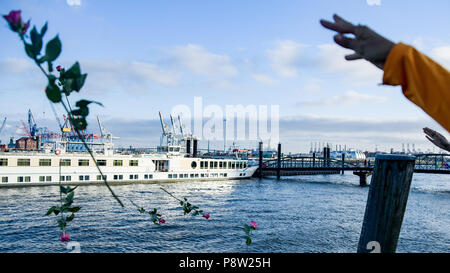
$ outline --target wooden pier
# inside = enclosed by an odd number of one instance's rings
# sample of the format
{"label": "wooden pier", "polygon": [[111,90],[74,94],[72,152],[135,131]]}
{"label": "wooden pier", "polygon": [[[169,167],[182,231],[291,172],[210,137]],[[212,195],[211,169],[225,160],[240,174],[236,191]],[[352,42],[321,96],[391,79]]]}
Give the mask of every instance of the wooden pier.
{"label": "wooden pier", "polygon": [[[330,157],[330,148],[326,146],[319,157],[315,152],[310,156],[299,156],[295,157],[289,156],[283,156],[281,152],[281,144],[278,144],[277,158],[266,160],[263,157],[263,143],[259,142],[259,167],[254,176],[260,178],[270,176],[276,176],[278,180],[283,176],[310,175],[320,175],[343,174],[347,171],[352,171],[354,175],[359,177],[361,186],[366,186],[368,177],[373,174],[374,164],[366,161],[362,162],[345,158],[343,153],[340,159],[335,159]],[[450,167],[446,165],[445,157],[450,157],[448,154],[421,154],[415,156],[415,163],[414,172],[419,173],[427,173],[450,174]]]}

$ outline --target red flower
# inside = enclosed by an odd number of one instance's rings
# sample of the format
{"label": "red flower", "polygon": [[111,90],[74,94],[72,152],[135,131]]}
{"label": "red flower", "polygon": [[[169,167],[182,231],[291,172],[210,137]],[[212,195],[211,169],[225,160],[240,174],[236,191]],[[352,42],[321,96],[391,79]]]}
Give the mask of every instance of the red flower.
{"label": "red flower", "polygon": [[62,68],[59,64],[56,68],[57,71],[61,71],[62,69]]}
{"label": "red flower", "polygon": [[250,225],[251,227],[255,229],[257,228],[258,224],[256,222],[252,221],[251,220]]}
{"label": "red flower", "polygon": [[63,242],[70,241],[69,235],[68,232],[63,232],[60,236],[60,240]]}
{"label": "red flower", "polygon": [[203,216],[204,218],[209,219],[210,218],[210,214],[209,213],[205,213]]}
{"label": "red flower", "polygon": [[8,15],[3,16],[8,23],[11,29],[15,32],[17,32],[22,35],[25,34],[30,24],[30,21],[24,24],[21,17],[21,10],[15,10],[17,11],[12,10]]}
{"label": "red flower", "polygon": [[160,223],[164,224],[166,221],[162,218],[160,218],[159,221]]}

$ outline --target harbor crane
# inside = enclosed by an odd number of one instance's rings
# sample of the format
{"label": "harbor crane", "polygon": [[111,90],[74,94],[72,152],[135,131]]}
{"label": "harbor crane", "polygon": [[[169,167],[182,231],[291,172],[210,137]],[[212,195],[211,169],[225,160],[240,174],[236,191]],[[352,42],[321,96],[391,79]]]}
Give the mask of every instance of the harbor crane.
{"label": "harbor crane", "polygon": [[101,135],[101,139],[102,138],[106,139],[111,142],[113,138],[114,139],[119,139],[119,137],[113,136],[112,133],[108,132],[102,124],[99,116],[97,114],[97,119]]}
{"label": "harbor crane", "polygon": [[0,128],[0,135],[3,130],[6,124],[6,122],[7,118],[5,117],[2,124]]}

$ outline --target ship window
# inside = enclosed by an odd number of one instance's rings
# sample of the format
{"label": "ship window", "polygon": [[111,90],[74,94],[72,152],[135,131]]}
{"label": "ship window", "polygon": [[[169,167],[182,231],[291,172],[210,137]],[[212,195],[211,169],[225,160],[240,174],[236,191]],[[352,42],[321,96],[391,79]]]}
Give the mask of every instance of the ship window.
{"label": "ship window", "polygon": [[114,160],[113,162],[113,166],[123,166],[123,160]]}
{"label": "ship window", "polygon": [[17,161],[17,165],[20,166],[30,166],[30,159],[18,159]]}
{"label": "ship window", "polygon": [[116,180],[118,179],[118,175],[114,175],[113,179]]}
{"label": "ship window", "polygon": [[79,178],[80,181],[83,181],[84,180],[84,176],[80,175]]}
{"label": "ship window", "polygon": [[[102,176],[101,175],[97,175],[97,180],[102,180]],[[106,181],[107,176],[105,175],[103,175],[103,177]]]}
{"label": "ship window", "polygon": [[71,176],[66,176],[66,181],[71,181]]}
{"label": "ship window", "polygon": [[2,177],[2,182],[4,183],[8,182],[8,177]]}
{"label": "ship window", "polygon": [[202,160],[200,163],[200,169],[203,169],[204,167],[204,163]]}
{"label": "ship window", "polygon": [[195,177],[198,178],[199,176],[198,172],[196,175],[195,173]]}
{"label": "ship window", "polygon": [[23,182],[24,180],[23,176],[19,176],[18,178],[17,176],[17,182]]}
{"label": "ship window", "polygon": [[47,182],[51,182],[51,176],[46,176],[46,180]]}
{"label": "ship window", "polygon": [[217,169],[218,165],[218,162],[214,162],[214,169]]}
{"label": "ship window", "polygon": [[105,160],[97,160],[97,165],[100,166],[106,166],[107,165],[107,161]]}
{"label": "ship window", "polygon": [[210,169],[212,169],[214,165],[214,162],[211,161],[210,164]]}
{"label": "ship window", "polygon": [[148,179],[148,174],[145,174],[144,177],[144,179]]}
{"label": "ship window", "polygon": [[153,179],[153,175],[151,173],[149,176],[149,179]]}
{"label": "ship window", "polygon": [[90,176],[86,175],[85,178],[86,181],[89,181],[90,180]]}
{"label": "ship window", "polygon": [[194,170],[197,166],[197,162],[193,161],[192,160],[191,166]]}
{"label": "ship window", "polygon": [[71,159],[61,159],[60,162],[60,166],[71,166]]}
{"label": "ship window", "polygon": [[45,176],[39,176],[39,180],[40,182],[44,182],[45,180]]}
{"label": "ship window", "polygon": [[223,162],[219,162],[219,168],[223,168]]}
{"label": "ship window", "polygon": [[51,159],[39,159],[39,166],[51,166]]}
{"label": "ship window", "polygon": [[201,175],[202,179],[204,176],[203,172]]}
{"label": "ship window", "polygon": [[119,180],[122,180],[123,179],[123,175],[119,175]]}
{"label": "ship window", "polygon": [[190,174],[190,178],[194,178],[194,174]]}
{"label": "ship window", "polygon": [[134,176],[131,174],[129,175],[129,179],[133,179]]}
{"label": "ship window", "polygon": [[89,160],[87,159],[79,159],[78,162],[78,166],[89,166]]}
{"label": "ship window", "polygon": [[173,174],[173,178],[177,178],[177,174]]}
{"label": "ship window", "polygon": [[138,179],[138,175],[136,173],[134,176],[134,179]]}
{"label": "ship window", "polygon": [[60,181],[64,182],[65,180],[65,176],[60,176]]}
{"label": "ship window", "polygon": [[6,158],[0,158],[0,166],[7,166],[8,164],[8,159]]}
{"label": "ship window", "polygon": [[227,173],[224,173],[224,177],[227,177]]}
{"label": "ship window", "polygon": [[138,160],[130,160],[129,162],[129,166],[138,166]]}
{"label": "ship window", "polygon": [[231,162],[228,162],[228,169],[231,169]]}
{"label": "ship window", "polygon": [[168,174],[168,178],[172,178],[172,174]]}

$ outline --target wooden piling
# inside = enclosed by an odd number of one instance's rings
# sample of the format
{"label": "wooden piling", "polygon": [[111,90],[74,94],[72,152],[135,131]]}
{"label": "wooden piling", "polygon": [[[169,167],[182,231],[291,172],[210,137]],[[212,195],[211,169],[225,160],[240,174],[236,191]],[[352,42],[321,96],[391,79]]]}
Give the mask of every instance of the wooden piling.
{"label": "wooden piling", "polygon": [[360,253],[367,253],[374,249],[370,246],[377,245],[381,253],[395,253],[405,211],[414,169],[415,158],[411,156],[401,155],[377,155],[369,190],[365,213],[359,242],[357,252]]}
{"label": "wooden piling", "polygon": [[277,166],[277,178],[279,181],[281,174],[281,143],[279,143],[278,145],[278,149]]}
{"label": "wooden piling", "polygon": [[263,165],[263,142],[259,142],[259,169],[258,167],[259,175],[260,180],[263,176],[263,169],[262,171]]}
{"label": "wooden piling", "polygon": [[344,166],[345,158],[345,153],[342,153],[342,157],[341,155],[342,160],[341,169],[342,167],[341,172],[341,174],[344,174],[344,170],[345,164]]}

